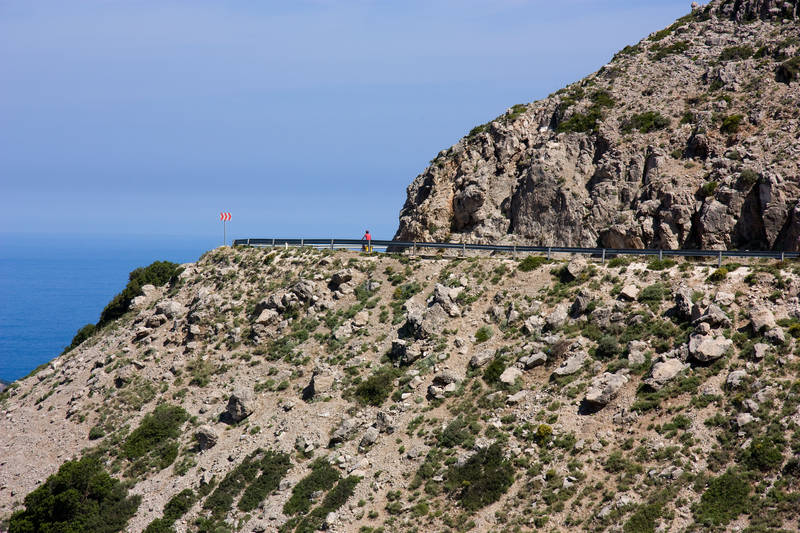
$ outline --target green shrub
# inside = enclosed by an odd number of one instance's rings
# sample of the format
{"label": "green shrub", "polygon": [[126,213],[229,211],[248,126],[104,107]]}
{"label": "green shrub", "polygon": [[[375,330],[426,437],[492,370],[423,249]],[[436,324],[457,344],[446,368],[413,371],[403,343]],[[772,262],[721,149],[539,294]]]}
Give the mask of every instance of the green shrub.
{"label": "green shrub", "polygon": [[101,438],[105,435],[105,431],[102,426],[93,426],[90,430],[88,436],[89,440],[95,440]]}
{"label": "green shrub", "polygon": [[128,489],[117,480],[110,477],[96,458],[87,457],[77,461],[70,461],[63,464],[56,473],[48,478],[45,483],[27,495],[24,501],[25,509],[17,512],[10,517],[8,533],[57,532],[75,532],[90,531],[94,533],[109,533],[121,531],[126,527],[128,520],[136,513],[142,496],[128,496]]}
{"label": "green shrub", "polygon": [[585,113],[575,113],[568,119],[560,123],[557,129],[558,133],[567,133],[571,132],[578,133],[596,132],[598,129],[598,123],[604,118],[600,110],[592,108]]}
{"label": "green shrub", "polygon": [[778,469],[783,464],[783,456],[779,448],[772,440],[767,437],[761,437],[753,440],[748,448],[743,451],[741,460],[744,465],[751,469],[766,472]]}
{"label": "green shrub", "polygon": [[621,267],[626,266],[632,263],[633,259],[629,257],[622,256],[618,256],[611,259],[608,263],[608,267],[614,268],[617,267]]}
{"label": "green shrub", "polygon": [[314,492],[321,491],[328,491],[340,478],[340,473],[324,458],[318,458],[311,466],[311,472],[294,486],[292,490],[292,495],[283,507],[283,513],[287,515],[294,515],[300,513],[305,513],[311,508],[311,496]]}
{"label": "green shrub", "polygon": [[335,487],[328,492],[320,505],[299,523],[295,530],[296,533],[313,533],[322,529],[324,520],[329,513],[334,512],[344,505],[353,494],[356,486],[359,482],[361,478],[354,476],[350,476],[340,480]]}
{"label": "green shrub", "polygon": [[642,133],[647,133],[658,130],[664,129],[670,125],[670,120],[659,113],[653,111],[649,111],[644,113],[634,115],[629,119],[622,122],[621,129],[622,133],[630,133],[635,129]]}
{"label": "green shrub", "polygon": [[731,134],[737,133],[744,118],[744,116],[740,114],[735,114],[723,118],[720,126],[720,130],[722,133]]}
{"label": "green shrub", "polygon": [[493,330],[489,325],[484,325],[477,330],[475,334],[475,343],[482,343],[488,341],[494,334]]}
{"label": "green shrub", "polygon": [[131,302],[134,298],[143,294],[141,287],[148,284],[156,286],[162,286],[176,278],[182,270],[178,264],[166,261],[157,261],[146,267],[133,270],[129,275],[129,281],[125,289],[114,297],[101,313],[97,327],[101,327],[124,315],[129,310]]}
{"label": "green shrub", "polygon": [[354,395],[358,402],[364,405],[379,406],[388,398],[393,389],[393,382],[398,376],[399,370],[390,366],[384,366],[379,369],[369,377],[357,385],[354,391]]}
{"label": "green shrub", "polygon": [[657,45],[652,45],[651,50],[655,54],[650,58],[654,61],[659,61],[670,55],[685,53],[688,49],[688,42],[684,41],[679,41],[671,45],[664,47]]}
{"label": "green shrub", "polygon": [[661,283],[656,283],[644,288],[639,294],[637,298],[639,302],[646,303],[660,303],[664,298],[667,292],[666,287]]}
{"label": "green shrub", "polygon": [[452,448],[458,446],[468,449],[473,448],[475,441],[475,436],[479,433],[480,427],[476,420],[470,421],[461,416],[459,416],[448,424],[438,437],[439,445],[446,448]]}
{"label": "green shrub", "polygon": [[661,271],[672,267],[676,265],[676,261],[668,258],[669,259],[654,259],[650,260],[647,266],[648,270]]}
{"label": "green shrub", "polygon": [[70,351],[79,345],[94,334],[96,330],[96,325],[91,323],[81,327],[73,338],[69,346],[68,346],[63,350],[62,355]]}
{"label": "green shrub", "polygon": [[145,529],[143,533],[175,533],[176,530],[173,528],[174,521],[163,518],[158,518],[151,521]]}
{"label": "green shrub", "polygon": [[497,383],[501,374],[505,371],[506,365],[502,357],[497,356],[487,366],[483,374],[483,379],[486,383],[491,384]]}
{"label": "green shrub", "polygon": [[184,515],[195,503],[195,495],[192,489],[185,489],[172,497],[165,505],[163,513],[164,517],[169,520],[174,521]]}
{"label": "green shrub", "polygon": [[727,276],[729,272],[727,268],[721,267],[712,272],[708,277],[708,281],[717,283],[723,281]]}
{"label": "green shrub", "polygon": [[622,351],[622,349],[616,337],[609,335],[601,337],[595,350],[595,357],[602,359],[612,359],[617,357]]}
{"label": "green shrub", "polygon": [[750,487],[746,480],[738,474],[731,470],[711,480],[699,503],[693,509],[696,521],[701,525],[710,526],[724,526],[747,510],[749,499]]}
{"label": "green shrub", "polygon": [[291,463],[288,455],[282,453],[267,451],[264,455],[260,462],[260,466],[261,474],[251,485],[247,487],[238,504],[238,508],[244,512],[248,512],[257,508],[267,497],[271,493],[279,487],[280,482],[291,467]]}
{"label": "green shrub", "polygon": [[748,45],[740,45],[738,46],[733,46],[725,48],[720,54],[719,59],[720,61],[743,60],[752,57],[754,53],[754,49]]}
{"label": "green shrub", "polygon": [[752,169],[746,168],[748,169],[743,169],[740,173],[739,179],[738,181],[741,187],[746,189],[751,187],[758,183],[760,179],[760,175]]}
{"label": "green shrub", "polygon": [[471,513],[496,501],[505,493],[512,484],[514,479],[514,469],[510,462],[504,458],[502,448],[496,443],[479,451],[471,457],[461,466],[453,465],[448,469],[445,475],[445,489],[457,499],[465,510]]}
{"label": "green shrub", "polygon": [[705,183],[700,189],[699,194],[700,197],[705,198],[713,196],[719,186],[718,182],[714,181],[710,181]]}
{"label": "green shrub", "polygon": [[529,255],[522,260],[517,267],[519,271],[525,272],[529,272],[537,269],[541,266],[549,262],[546,257],[542,256],[537,256]]}
{"label": "green shrub", "polygon": [[136,459],[144,456],[149,453],[158,453],[165,445],[179,436],[179,430],[181,426],[190,416],[182,407],[163,404],[156,407],[154,411],[143,418],[139,426],[126,439],[123,445],[123,454],[130,459]]}

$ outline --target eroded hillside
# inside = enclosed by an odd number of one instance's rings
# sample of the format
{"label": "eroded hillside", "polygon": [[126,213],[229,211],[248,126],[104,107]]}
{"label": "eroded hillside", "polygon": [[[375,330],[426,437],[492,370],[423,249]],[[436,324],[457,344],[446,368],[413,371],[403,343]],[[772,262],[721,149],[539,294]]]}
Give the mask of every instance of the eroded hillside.
{"label": "eroded hillside", "polygon": [[476,127],[455,145],[439,153],[409,187],[395,239],[407,241],[468,242],[623,248],[797,249],[800,232],[800,97],[800,29],[797,0],[715,0],[619,53],[602,69],[538,102],[516,105],[492,122]]}
{"label": "eroded hillside", "polygon": [[162,288],[147,287],[133,309],[4,393],[0,407],[0,513],[24,509],[23,498],[71,459],[97,460],[101,468],[129,485],[131,498],[117,503],[133,515],[124,530],[130,531],[276,531],[516,531],[704,531],[713,527],[753,531],[798,530],[800,487],[800,423],[795,335],[800,337],[800,268],[794,263],[757,262],[717,269],[716,265],[615,259],[605,265],[576,258],[407,257],[312,250],[235,248],[211,251]]}

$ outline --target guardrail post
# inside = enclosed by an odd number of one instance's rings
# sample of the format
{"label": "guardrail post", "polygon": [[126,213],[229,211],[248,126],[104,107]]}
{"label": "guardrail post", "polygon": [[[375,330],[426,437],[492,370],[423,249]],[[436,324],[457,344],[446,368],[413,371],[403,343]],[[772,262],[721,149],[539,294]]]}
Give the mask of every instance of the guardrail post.
{"label": "guardrail post", "polygon": [[275,247],[275,240],[274,238],[272,239],[271,248],[273,248]]}
{"label": "guardrail post", "polygon": [[300,246],[301,248],[304,247],[304,239],[301,239]]}
{"label": "guardrail post", "polygon": [[513,246],[513,257],[516,258],[517,254],[516,245],[515,243]]}
{"label": "guardrail post", "polygon": [[551,247],[548,247],[547,252],[547,260],[550,260],[551,258]]}
{"label": "guardrail post", "polygon": [[718,254],[718,268],[721,268],[722,264],[722,251],[720,250]]}
{"label": "guardrail post", "polygon": [[417,246],[416,242],[413,243],[412,256],[416,256],[417,250]]}
{"label": "guardrail post", "polygon": [[785,253],[783,250],[781,253],[781,261],[783,262],[785,258]]}
{"label": "guardrail post", "polygon": [[659,261],[662,261],[663,259],[663,250],[659,249]]}
{"label": "guardrail post", "polygon": [[250,238],[248,238],[247,241],[247,246],[250,246]]}
{"label": "guardrail post", "polygon": [[603,249],[602,252],[602,264],[604,267],[606,260],[606,249]]}
{"label": "guardrail post", "polygon": [[462,243],[462,257],[464,257],[466,253],[466,245],[463,241]]}
{"label": "guardrail post", "polygon": [[334,248],[334,239],[331,239],[330,245],[330,249],[333,250]]}

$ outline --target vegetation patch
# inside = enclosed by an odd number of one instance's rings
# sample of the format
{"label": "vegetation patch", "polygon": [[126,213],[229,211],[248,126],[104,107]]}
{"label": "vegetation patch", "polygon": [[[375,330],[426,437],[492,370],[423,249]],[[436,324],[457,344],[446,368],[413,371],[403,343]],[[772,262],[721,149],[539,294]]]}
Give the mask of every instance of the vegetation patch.
{"label": "vegetation patch", "polygon": [[318,491],[327,491],[340,479],[340,475],[337,469],[332,466],[325,458],[318,458],[311,466],[311,472],[293,487],[291,496],[284,506],[283,511],[285,515],[294,515],[308,512],[311,506],[311,498],[312,494]]}
{"label": "vegetation patch", "polygon": [[705,526],[724,526],[747,510],[751,485],[739,474],[731,470],[711,480],[699,503],[693,509],[695,518],[698,523]]}
{"label": "vegetation patch", "polygon": [[720,126],[720,130],[722,133],[731,134],[737,133],[744,118],[744,116],[740,114],[733,114],[735,115],[730,115],[723,118]]}
{"label": "vegetation patch", "polygon": [[129,275],[129,281],[124,290],[115,296],[102,312],[97,326],[101,327],[120,317],[129,310],[132,300],[138,296],[143,295],[142,287],[149,284],[157,287],[162,286],[176,279],[182,271],[180,265],[167,261],[157,261],[146,267],[134,269]]}
{"label": "vegetation patch", "polygon": [[800,56],[789,59],[776,68],[776,81],[788,84],[794,81],[800,80]]}
{"label": "vegetation patch", "polygon": [[719,59],[722,62],[748,59],[754,55],[754,49],[748,45],[741,45],[739,46],[733,46],[725,48],[720,54]]}
{"label": "vegetation patch", "polygon": [[44,484],[27,495],[24,501],[25,509],[12,514],[9,523],[9,533],[50,532],[73,532],[90,531],[94,533],[110,533],[124,530],[129,520],[136,512],[141,500],[141,496],[128,496],[128,487],[109,476],[96,458],[87,457],[77,461],[70,461],[63,464],[55,475],[50,476]]}
{"label": "vegetation patch", "polygon": [[348,476],[347,478],[341,479],[338,482],[325,496],[321,504],[313,510],[304,518],[300,521],[295,530],[298,533],[311,533],[323,529],[324,520],[329,513],[334,512],[344,505],[354,493],[355,489],[361,478],[356,476]]}
{"label": "vegetation patch", "polygon": [[634,129],[642,133],[648,133],[666,128],[670,125],[670,120],[659,113],[654,111],[650,111],[639,114],[636,114],[621,123],[621,131],[624,133],[631,133]]}
{"label": "vegetation patch", "polygon": [[190,416],[182,407],[163,404],[157,407],[152,413],[145,416],[138,427],[127,437],[123,445],[123,452],[126,458],[133,460],[144,458],[145,462],[139,465],[134,464],[132,468],[136,471],[154,467],[160,470],[170,465],[177,456],[178,448],[176,441],[179,435],[179,429]]}
{"label": "vegetation patch", "polygon": [[447,471],[445,477],[445,489],[457,499],[466,511],[473,512],[500,499],[512,484],[514,479],[514,469],[510,462],[504,458],[502,448],[497,443],[481,450],[471,457],[461,466],[453,465]]}
{"label": "vegetation patch", "polygon": [[352,394],[361,405],[380,406],[390,395],[394,387],[394,380],[400,375],[400,370],[390,366],[383,366],[365,380],[357,384]]}
{"label": "vegetation patch", "polygon": [[547,258],[543,256],[537,256],[529,255],[522,260],[517,267],[519,271],[525,272],[529,272],[537,269],[543,265],[549,262]]}

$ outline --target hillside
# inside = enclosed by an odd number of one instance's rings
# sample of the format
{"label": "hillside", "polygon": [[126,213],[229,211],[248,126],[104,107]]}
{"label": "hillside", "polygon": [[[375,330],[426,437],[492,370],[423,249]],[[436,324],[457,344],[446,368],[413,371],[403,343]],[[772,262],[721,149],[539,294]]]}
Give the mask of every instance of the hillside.
{"label": "hillside", "polygon": [[476,127],[455,145],[439,153],[409,187],[395,239],[407,241],[442,241],[624,248],[797,249],[800,232],[800,27],[798,20],[798,0],[715,0],[619,53],[602,69],[540,101],[513,106],[493,121]]}
{"label": "hillside", "polygon": [[[145,286],[129,311],[101,327],[78,346],[12,386],[0,398],[0,513],[7,519],[15,509],[18,532],[39,501],[64,518],[58,491],[79,479],[82,469],[121,480],[110,516],[133,531],[249,531],[395,531],[697,531],[712,528],[754,531],[798,530],[800,415],[797,393],[800,267],[796,264],[768,262],[717,265],[615,259],[604,265],[578,258],[412,257],[312,250],[227,248],[211,251],[160,287]],[[79,458],[45,485],[51,496],[23,499],[67,461]]]}

